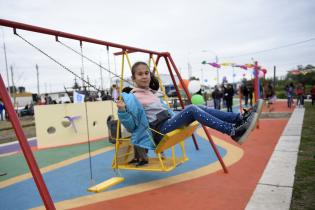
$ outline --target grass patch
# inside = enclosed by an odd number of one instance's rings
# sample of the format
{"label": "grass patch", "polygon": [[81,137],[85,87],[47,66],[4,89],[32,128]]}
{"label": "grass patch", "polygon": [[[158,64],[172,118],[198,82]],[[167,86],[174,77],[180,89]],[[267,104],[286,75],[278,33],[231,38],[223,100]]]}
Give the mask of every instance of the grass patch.
{"label": "grass patch", "polygon": [[301,140],[298,157],[295,176],[293,193],[290,210],[306,210],[315,209],[315,106],[311,106],[311,103],[305,103],[305,111],[302,132]]}

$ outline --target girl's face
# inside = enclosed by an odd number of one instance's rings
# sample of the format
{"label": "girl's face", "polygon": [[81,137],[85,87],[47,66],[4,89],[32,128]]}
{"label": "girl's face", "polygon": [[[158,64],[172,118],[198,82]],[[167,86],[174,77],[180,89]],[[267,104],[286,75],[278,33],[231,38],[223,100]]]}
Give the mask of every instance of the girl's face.
{"label": "girl's face", "polygon": [[140,88],[148,88],[150,83],[150,72],[147,66],[142,64],[141,64],[136,67],[134,77],[134,82],[135,82],[137,87]]}

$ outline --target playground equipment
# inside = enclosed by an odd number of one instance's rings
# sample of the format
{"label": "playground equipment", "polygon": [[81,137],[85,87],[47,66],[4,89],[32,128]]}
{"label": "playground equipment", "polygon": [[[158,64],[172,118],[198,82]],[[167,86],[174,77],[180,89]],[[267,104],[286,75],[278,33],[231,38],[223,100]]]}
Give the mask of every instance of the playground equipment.
{"label": "playground equipment", "polygon": [[[14,34],[55,63],[70,73],[84,82],[84,83],[97,90],[99,89],[83,78],[79,76],[69,68],[27,40],[17,33],[17,29],[55,36],[57,42],[60,37],[79,41],[82,48],[83,41],[84,42],[92,43],[122,50],[119,52],[115,53],[115,55],[126,55],[126,53],[143,53],[148,54],[151,60],[156,55],[156,62],[154,62],[154,68],[156,71],[160,59],[164,58],[166,65],[179,98],[181,106],[184,107],[184,104],[174,77],[174,73],[176,74],[189,100],[191,99],[190,93],[185,85],[183,85],[183,80],[169,52],[160,52],[143,49],[99,40],[53,30],[21,23],[0,19],[0,25],[13,28]],[[0,74],[0,95],[6,107],[22,149],[24,155],[34,179],[46,209],[55,209],[54,205],[38,167],[26,139],[13,108],[10,98],[7,92],[3,81]],[[157,147],[156,152],[159,153],[172,146],[178,143],[175,139],[178,137],[181,140],[191,134],[197,151],[199,148],[194,135],[192,134],[197,125],[193,124],[187,129],[189,132],[180,133],[183,130],[178,130],[164,136],[164,143]],[[214,151],[225,173],[229,172],[228,171],[212,139],[208,129],[204,126],[202,126],[205,132],[210,144]],[[107,186],[111,186],[118,183],[124,179],[115,177],[106,182],[101,183],[101,188],[106,189]],[[102,69],[114,75],[118,78],[121,78],[121,87],[122,85],[123,78],[100,65],[96,64]],[[81,58],[89,59],[83,55],[81,48]],[[166,141],[168,138],[173,140]],[[88,136],[88,143],[89,141],[89,134]],[[92,178],[92,171],[91,173],[91,180]]]}
{"label": "playground equipment", "polygon": [[91,102],[79,103],[71,103],[40,106],[35,106],[34,109],[35,113],[36,135],[38,149],[71,145],[82,143],[86,143],[89,135],[89,140],[95,140],[104,138],[108,136],[108,131],[106,128],[106,119],[110,116],[115,115],[116,111],[116,107],[113,101],[109,100],[104,101]]}

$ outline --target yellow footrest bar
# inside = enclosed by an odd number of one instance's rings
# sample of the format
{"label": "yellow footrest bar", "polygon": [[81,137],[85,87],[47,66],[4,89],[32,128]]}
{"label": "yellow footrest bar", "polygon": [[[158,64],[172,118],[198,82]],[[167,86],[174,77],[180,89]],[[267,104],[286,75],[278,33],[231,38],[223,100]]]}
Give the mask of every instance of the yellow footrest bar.
{"label": "yellow footrest bar", "polygon": [[124,181],[124,178],[122,177],[113,177],[101,183],[96,185],[89,188],[88,189],[89,192],[93,192],[97,193],[103,191],[107,189]]}

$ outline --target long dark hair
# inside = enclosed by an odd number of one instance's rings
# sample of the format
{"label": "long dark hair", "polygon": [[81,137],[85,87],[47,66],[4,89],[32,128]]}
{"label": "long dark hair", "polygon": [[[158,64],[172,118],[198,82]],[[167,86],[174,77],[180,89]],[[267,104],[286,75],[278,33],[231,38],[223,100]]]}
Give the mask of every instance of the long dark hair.
{"label": "long dark hair", "polygon": [[[159,82],[157,78],[155,77],[154,73],[153,73],[149,70],[150,73],[150,82],[149,87],[153,90],[158,90],[160,86],[159,87]],[[139,62],[134,63],[131,69],[132,74],[132,78],[133,80],[135,79],[135,75],[136,69],[139,65],[144,65],[149,69],[149,66],[147,65],[148,64],[142,61],[137,61]]]}

